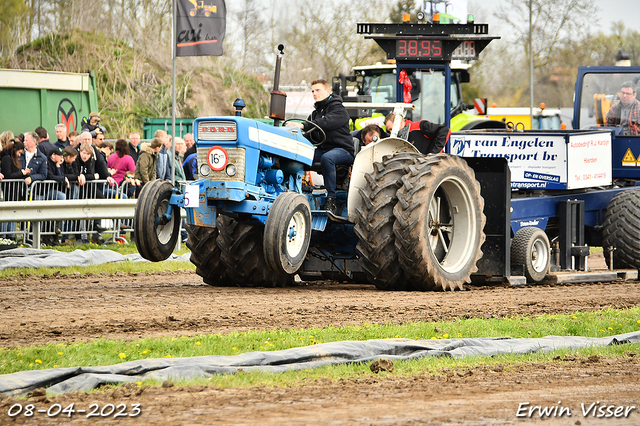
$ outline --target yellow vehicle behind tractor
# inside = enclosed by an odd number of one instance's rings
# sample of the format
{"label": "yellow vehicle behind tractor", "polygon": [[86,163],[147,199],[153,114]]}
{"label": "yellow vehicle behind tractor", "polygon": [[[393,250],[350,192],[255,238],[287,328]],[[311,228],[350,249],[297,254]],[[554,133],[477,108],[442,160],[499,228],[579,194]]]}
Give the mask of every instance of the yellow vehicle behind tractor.
{"label": "yellow vehicle behind tractor", "polygon": [[514,128],[526,130],[532,129],[551,130],[557,130],[566,128],[566,125],[563,126],[560,109],[556,108],[547,109],[543,102],[539,107],[533,109],[533,122],[531,121],[530,108],[524,107],[496,107],[494,106],[487,108],[487,112],[486,117],[492,120],[502,121],[506,123],[512,123]]}
{"label": "yellow vehicle behind tractor", "polygon": [[217,6],[208,5],[204,5],[204,0],[199,1],[195,0],[189,0],[189,2],[193,4],[194,8],[191,9],[189,13],[192,17],[200,14],[204,14],[207,18],[213,13],[217,13]]}

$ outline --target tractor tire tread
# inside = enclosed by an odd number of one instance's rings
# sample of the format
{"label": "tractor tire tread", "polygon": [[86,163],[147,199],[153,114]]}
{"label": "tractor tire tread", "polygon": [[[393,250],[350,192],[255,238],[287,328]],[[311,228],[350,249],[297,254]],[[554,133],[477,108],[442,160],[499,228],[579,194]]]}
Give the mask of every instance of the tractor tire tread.
{"label": "tractor tire tread", "polygon": [[[394,225],[395,241],[399,263],[407,278],[411,282],[413,289],[421,291],[463,289],[463,284],[471,280],[471,275],[477,271],[476,263],[482,256],[481,246],[485,239],[485,235],[483,231],[486,219],[483,212],[484,201],[480,194],[480,185],[475,179],[475,174],[465,161],[455,156],[441,153],[427,155],[409,166],[409,172],[402,177],[401,186],[397,193],[398,201],[394,209],[395,221]],[[441,183],[443,178],[454,171],[469,185],[467,189],[474,204],[476,230],[477,234],[474,242],[475,250],[461,269],[454,274],[445,273],[429,252],[429,242],[423,233],[428,227],[423,207],[429,206],[429,192],[435,192],[434,185]]]}
{"label": "tractor tire tread", "polygon": [[356,210],[356,215],[354,231],[358,238],[356,249],[360,257],[362,266],[368,278],[378,289],[387,290],[409,290],[409,285],[397,260],[397,252],[394,241],[395,237],[393,230],[395,219],[393,212],[397,199],[396,193],[400,185],[400,180],[408,171],[408,166],[423,155],[418,153],[400,153],[395,155],[383,157],[382,161],[373,163],[373,171],[364,175],[367,184],[364,188],[360,188],[359,193],[363,202]]}
{"label": "tractor tire tread", "polygon": [[[602,244],[604,251],[610,247],[614,247],[613,258],[614,268],[636,269],[640,269],[640,189],[629,189],[616,194],[611,200],[607,208],[603,224],[602,237]],[[611,267],[609,255],[605,253],[605,261],[608,267]]]}

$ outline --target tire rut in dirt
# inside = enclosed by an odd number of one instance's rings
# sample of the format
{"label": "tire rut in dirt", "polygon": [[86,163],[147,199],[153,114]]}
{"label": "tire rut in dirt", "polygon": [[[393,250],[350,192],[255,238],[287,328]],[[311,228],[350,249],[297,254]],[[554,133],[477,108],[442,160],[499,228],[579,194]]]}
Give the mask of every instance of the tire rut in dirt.
{"label": "tire rut in dirt", "polygon": [[366,272],[368,280],[381,290],[408,290],[408,281],[399,263],[393,229],[395,218],[393,210],[397,202],[396,192],[400,186],[402,177],[409,172],[409,165],[423,155],[419,153],[404,152],[391,156],[384,157],[382,162],[373,163],[374,171],[365,175],[367,186],[358,190],[363,202],[356,210],[356,216],[354,230],[359,240],[356,248],[360,256],[363,268]]}
{"label": "tire rut in dirt", "polygon": [[236,285],[226,276],[226,267],[220,260],[221,251],[217,245],[216,240],[219,234],[218,228],[197,226],[186,224],[186,229],[188,236],[187,246],[191,251],[190,261],[196,266],[196,273],[201,276],[206,284],[214,286],[225,286]]}
{"label": "tire rut in dirt", "polygon": [[402,187],[397,191],[398,201],[394,209],[396,220],[394,224],[395,240],[399,261],[405,273],[410,279],[412,287],[417,290],[448,290],[463,289],[463,284],[469,282],[471,274],[477,271],[476,263],[482,256],[481,246],[485,238],[483,230],[486,220],[483,213],[484,201],[480,194],[480,185],[475,179],[475,173],[462,158],[446,154],[435,154],[421,158],[409,167],[410,172],[401,179]]}
{"label": "tire rut in dirt", "polygon": [[602,237],[605,263],[611,268],[609,255],[607,251],[607,247],[615,247],[613,254],[613,262],[615,268],[629,268],[636,269],[640,268],[640,189],[632,189],[623,191],[614,196],[611,200],[607,208],[603,225]]}
{"label": "tire rut in dirt", "polygon": [[216,242],[221,251],[220,260],[226,268],[226,274],[235,285],[242,287],[283,287],[293,284],[293,275],[272,272],[268,267],[264,257],[263,248],[263,227],[239,222],[222,214],[217,219],[217,226],[219,233]]}

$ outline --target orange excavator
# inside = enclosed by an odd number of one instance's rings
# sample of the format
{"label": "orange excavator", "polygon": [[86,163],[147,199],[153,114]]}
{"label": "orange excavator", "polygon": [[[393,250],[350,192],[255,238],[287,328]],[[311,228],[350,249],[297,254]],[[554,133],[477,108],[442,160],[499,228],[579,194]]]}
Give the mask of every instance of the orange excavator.
{"label": "orange excavator", "polygon": [[188,0],[194,6],[189,12],[190,16],[195,16],[199,14],[204,14],[205,17],[209,17],[213,13],[217,13],[217,6],[209,5],[205,5],[203,0],[197,1],[199,0]]}
{"label": "orange excavator", "polygon": [[[606,126],[606,115],[609,110],[614,99],[613,95],[598,94],[594,94],[594,108],[597,124],[599,126]],[[619,100],[620,96],[617,96],[618,101]]]}

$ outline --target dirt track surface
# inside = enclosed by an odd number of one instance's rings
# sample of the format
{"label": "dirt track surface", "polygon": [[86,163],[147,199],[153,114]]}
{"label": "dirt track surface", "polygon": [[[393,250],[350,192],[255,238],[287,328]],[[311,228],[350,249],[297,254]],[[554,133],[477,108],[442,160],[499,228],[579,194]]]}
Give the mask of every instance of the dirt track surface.
{"label": "dirt track surface", "polygon": [[[443,320],[457,318],[550,314],[608,308],[626,308],[640,305],[639,282],[626,282],[504,288],[500,287],[471,287],[465,292],[429,293],[381,292],[369,285],[314,283],[283,289],[214,288],[206,285],[192,272],[167,273],[154,275],[72,276],[43,278],[34,276],[0,280],[0,345],[5,347],[96,339],[134,339],[145,337],[190,335],[248,330],[337,326],[353,324]],[[143,410],[139,417],[126,419],[127,424],[181,425],[186,424],[447,424],[485,425],[541,422],[537,413],[531,418],[517,418],[519,403],[551,407],[560,406],[571,408],[572,416],[546,418],[545,424],[640,424],[639,409],[630,410],[628,417],[602,419],[581,415],[581,404],[588,406],[595,402],[640,408],[639,359],[631,354],[625,359],[584,359],[493,369],[483,367],[414,378],[365,374],[359,379],[331,382],[320,381],[293,388],[220,389],[209,387],[140,389],[136,387],[111,390],[91,396],[72,394],[49,400],[34,396],[28,401],[46,409],[56,402],[65,406],[75,401],[77,408],[87,408],[91,403],[140,404]],[[68,424],[70,419],[53,419],[40,414],[30,418],[19,416],[12,421],[6,414],[16,399],[0,400],[0,424]],[[72,421],[113,424],[114,418],[86,418],[79,414]]]}

